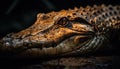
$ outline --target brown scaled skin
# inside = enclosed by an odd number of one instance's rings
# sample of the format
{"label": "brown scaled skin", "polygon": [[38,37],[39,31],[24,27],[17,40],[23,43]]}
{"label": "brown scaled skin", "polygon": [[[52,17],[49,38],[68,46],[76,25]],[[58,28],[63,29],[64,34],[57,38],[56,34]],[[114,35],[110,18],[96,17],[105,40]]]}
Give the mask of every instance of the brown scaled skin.
{"label": "brown scaled skin", "polygon": [[[112,36],[113,31],[118,32],[118,31],[120,28],[120,9],[119,11],[120,6],[110,6],[112,5],[106,6],[105,5],[97,6],[96,5],[93,7],[88,6],[85,8],[76,8],[72,10],[64,10],[57,12],[51,12],[46,14],[42,13],[39,14],[38,13],[36,22],[30,27],[17,33],[12,33],[7,35],[1,39],[0,44],[0,51],[4,53],[4,52],[11,53],[16,56],[21,56],[26,57],[24,56],[31,57],[37,57],[50,56],[57,55],[81,53],[82,54],[96,51],[99,47],[103,46],[109,42],[109,37]],[[113,9],[115,10],[111,10],[111,8]]]}

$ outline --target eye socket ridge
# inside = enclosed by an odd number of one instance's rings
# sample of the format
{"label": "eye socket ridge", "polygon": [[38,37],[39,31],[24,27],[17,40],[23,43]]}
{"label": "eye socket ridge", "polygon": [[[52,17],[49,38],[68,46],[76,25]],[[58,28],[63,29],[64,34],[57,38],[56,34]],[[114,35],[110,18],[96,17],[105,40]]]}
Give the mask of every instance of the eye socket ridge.
{"label": "eye socket ridge", "polygon": [[73,20],[70,21],[74,23],[75,22],[88,25],[93,26],[91,24],[84,19],[79,17],[78,17]]}

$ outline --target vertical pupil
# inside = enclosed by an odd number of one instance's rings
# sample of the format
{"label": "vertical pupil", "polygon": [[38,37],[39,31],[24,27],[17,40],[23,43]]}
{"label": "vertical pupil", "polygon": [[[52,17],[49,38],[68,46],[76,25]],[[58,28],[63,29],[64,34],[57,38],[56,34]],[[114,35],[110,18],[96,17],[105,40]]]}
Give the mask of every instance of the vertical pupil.
{"label": "vertical pupil", "polygon": [[62,18],[58,21],[59,26],[60,25],[66,25],[66,24],[68,21],[69,20],[65,17],[64,17]]}

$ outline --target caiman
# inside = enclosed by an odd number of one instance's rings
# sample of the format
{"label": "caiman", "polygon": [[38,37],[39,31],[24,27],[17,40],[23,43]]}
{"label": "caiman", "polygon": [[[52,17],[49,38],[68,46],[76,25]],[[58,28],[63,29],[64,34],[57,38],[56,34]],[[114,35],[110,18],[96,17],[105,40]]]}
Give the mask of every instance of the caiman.
{"label": "caiman", "polygon": [[[119,34],[120,28],[120,6],[114,6],[110,5],[106,6],[105,5],[101,5],[99,6],[95,5],[93,6],[89,6],[71,9],[66,10],[62,10],[58,12],[43,13],[39,13],[37,16],[37,20],[36,21],[33,25],[28,28],[17,33],[12,33],[8,34],[0,40],[0,53],[3,55],[15,56],[26,57],[41,57],[56,56],[60,56],[74,54],[83,54],[95,52],[100,49],[109,47],[110,43],[114,42],[115,41],[110,41],[115,38],[118,39],[120,38]],[[117,34],[119,36],[116,38]]]}

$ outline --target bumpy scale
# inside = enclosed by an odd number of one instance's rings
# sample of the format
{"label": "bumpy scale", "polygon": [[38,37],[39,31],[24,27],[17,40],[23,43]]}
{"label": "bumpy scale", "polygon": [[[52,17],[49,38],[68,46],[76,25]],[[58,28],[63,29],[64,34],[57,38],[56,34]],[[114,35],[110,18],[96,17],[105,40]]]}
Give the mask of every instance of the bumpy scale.
{"label": "bumpy scale", "polygon": [[51,12],[46,14],[42,13],[40,13],[37,15],[37,19],[35,23],[30,27],[17,33],[12,33],[7,35],[0,40],[0,51],[3,53],[10,54],[16,56],[30,57],[34,57],[51,56],[56,55],[75,54],[83,54],[87,53],[94,52],[103,46],[104,47],[108,46],[109,40],[112,36],[114,38],[115,35],[112,35],[120,31],[120,6],[110,6],[112,5],[107,6],[103,5],[99,6],[94,5],[93,7],[88,6],[84,8],[83,7],[66,10],[64,10],[57,12]]}

